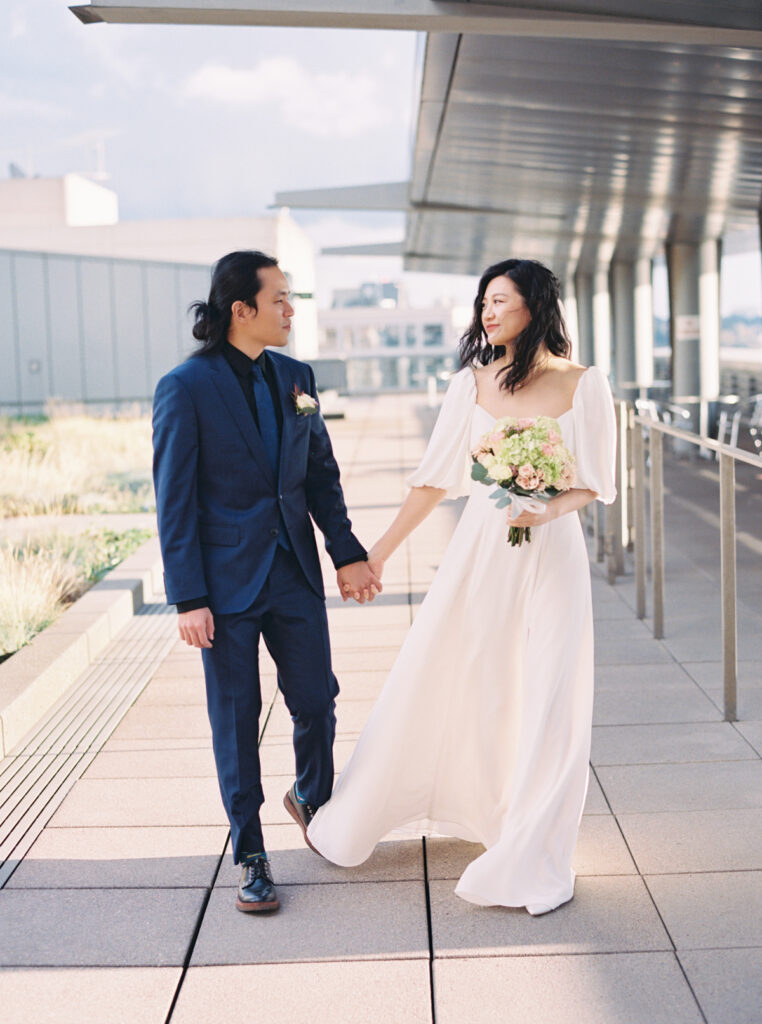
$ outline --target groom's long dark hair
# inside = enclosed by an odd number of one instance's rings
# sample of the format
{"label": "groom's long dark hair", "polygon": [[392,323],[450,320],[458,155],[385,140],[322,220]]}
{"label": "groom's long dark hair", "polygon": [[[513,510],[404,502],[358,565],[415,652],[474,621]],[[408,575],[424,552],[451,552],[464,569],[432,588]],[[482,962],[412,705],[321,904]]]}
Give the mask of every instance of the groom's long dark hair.
{"label": "groom's long dark hair", "polygon": [[530,323],[515,340],[513,361],[500,375],[500,388],[512,392],[528,379],[538,348],[543,341],[553,355],[570,358],[572,348],[560,305],[560,284],[553,272],[538,261],[523,259],[507,259],[487,268],[480,279],[471,324],[460,340],[460,365],[486,365],[506,354],[505,346],[490,346],[482,321],[482,305],[488,284],[497,276],[509,277],[522,296],[531,316]]}
{"label": "groom's long dark hair", "polygon": [[231,320],[233,302],[240,301],[257,310],[256,296],[261,287],[258,271],[266,267],[278,267],[278,260],[258,250],[232,252],[222,257],[213,267],[210,294],[206,302],[196,301],[189,306],[189,312],[193,312],[195,321],[192,330],[194,338],[202,343],[192,356],[208,355],[221,350],[227,338]]}

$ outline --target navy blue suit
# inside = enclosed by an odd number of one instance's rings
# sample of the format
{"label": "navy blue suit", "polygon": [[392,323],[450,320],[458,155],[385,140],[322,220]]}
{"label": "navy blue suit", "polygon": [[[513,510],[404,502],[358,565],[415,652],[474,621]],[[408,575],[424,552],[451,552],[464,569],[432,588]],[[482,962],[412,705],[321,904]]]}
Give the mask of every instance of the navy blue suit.
{"label": "navy blue suit", "polygon": [[[314,374],[308,365],[267,349],[282,417],[279,476],[276,481],[256,424],[234,372],[222,353],[192,357],[159,380],[154,397],[154,477],[167,600],[175,605],[207,595],[216,626],[212,649],[203,649],[208,705],[221,793],[230,822],[234,856],[263,849],[259,810],[263,801],[257,744],[261,701],[258,667],[258,647],[261,634],[278,668],[278,682],[293,719],[297,784],[307,802],[318,807],[329,798],[333,780],[334,699],[339,687],[332,672],[322,576],[311,518],[325,535],[326,548],[336,567],[367,557],[365,550],[352,533],[331,444],[321,414],[297,415],[292,396],[294,386],[316,398]],[[277,540],[285,526],[288,537],[287,550]]]}

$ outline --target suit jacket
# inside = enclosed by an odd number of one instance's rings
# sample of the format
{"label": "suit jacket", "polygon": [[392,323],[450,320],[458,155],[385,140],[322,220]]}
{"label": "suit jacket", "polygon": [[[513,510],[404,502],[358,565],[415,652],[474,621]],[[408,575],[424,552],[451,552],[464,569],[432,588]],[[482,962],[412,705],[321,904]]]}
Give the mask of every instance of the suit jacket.
{"label": "suit jacket", "polygon": [[177,603],[209,594],[211,611],[225,615],[243,611],[255,600],[269,572],[283,515],[291,545],[310,586],[321,598],[325,595],[311,517],[324,534],[328,553],[336,565],[365,558],[366,552],[352,532],[328,433],[321,414],[297,415],[291,393],[295,386],[316,398],[315,380],[311,366],[269,349],[283,415],[278,481],[274,477],[262,441],[234,372],[221,353],[193,357],[166,374],[157,385],[153,405],[154,475],[159,531],[168,603]]}

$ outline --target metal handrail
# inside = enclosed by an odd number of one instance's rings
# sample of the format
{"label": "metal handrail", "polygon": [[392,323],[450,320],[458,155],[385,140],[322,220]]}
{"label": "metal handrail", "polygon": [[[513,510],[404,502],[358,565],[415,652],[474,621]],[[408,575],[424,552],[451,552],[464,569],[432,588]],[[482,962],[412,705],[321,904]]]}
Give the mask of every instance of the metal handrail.
{"label": "metal handrail", "polygon": [[[652,590],[653,598],[653,636],[658,639],[664,638],[664,499],[663,476],[663,436],[667,435],[704,449],[718,452],[720,473],[720,515],[724,720],[731,722],[737,720],[737,604],[735,498],[735,462],[743,462],[762,470],[762,458],[753,454],[681,428],[636,415],[630,403],[618,402],[618,406],[626,407],[627,428],[620,430],[620,441],[632,450],[633,470],[633,539],[636,579],[636,615],[642,620],[646,613],[645,484],[645,450],[643,430],[649,430],[650,452],[650,489]],[[625,444],[628,433],[632,439],[631,447]],[[620,496],[623,508],[628,502]]]}

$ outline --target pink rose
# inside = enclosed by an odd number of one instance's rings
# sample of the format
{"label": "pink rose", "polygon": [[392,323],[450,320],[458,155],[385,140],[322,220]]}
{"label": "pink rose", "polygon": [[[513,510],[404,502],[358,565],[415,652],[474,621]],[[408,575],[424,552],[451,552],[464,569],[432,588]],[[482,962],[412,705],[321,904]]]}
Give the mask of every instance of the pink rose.
{"label": "pink rose", "polygon": [[504,440],[504,435],[502,431],[496,431],[490,435],[489,440],[490,444],[494,447],[499,444]]}
{"label": "pink rose", "polygon": [[533,418],[519,418],[517,422],[517,426],[520,431],[525,430],[535,425],[536,420]]}
{"label": "pink rose", "polygon": [[548,439],[552,444],[556,444],[562,439],[559,433],[553,429],[548,430]]}
{"label": "pink rose", "polygon": [[552,444],[548,443],[544,443],[541,447],[542,454],[547,457],[551,457],[554,453],[554,448]]}
{"label": "pink rose", "polygon": [[538,477],[534,472],[530,466],[528,472],[521,471],[517,480],[518,485],[523,489],[528,490],[535,490],[538,486]]}

